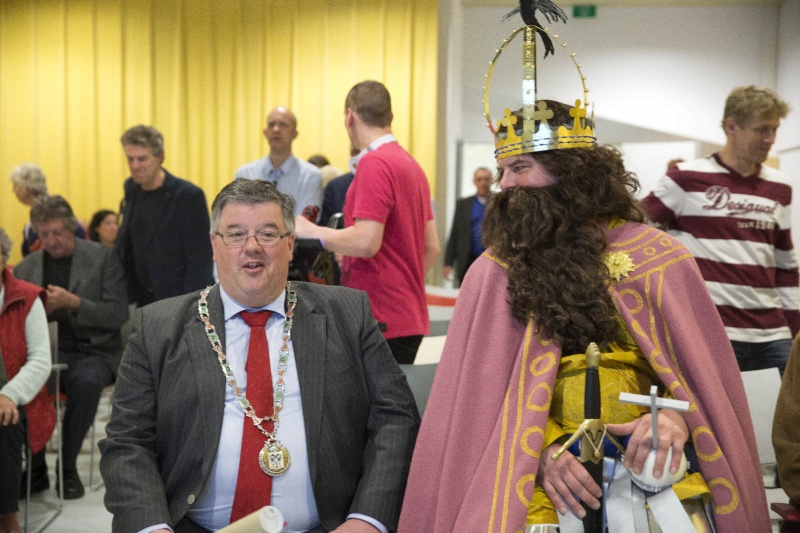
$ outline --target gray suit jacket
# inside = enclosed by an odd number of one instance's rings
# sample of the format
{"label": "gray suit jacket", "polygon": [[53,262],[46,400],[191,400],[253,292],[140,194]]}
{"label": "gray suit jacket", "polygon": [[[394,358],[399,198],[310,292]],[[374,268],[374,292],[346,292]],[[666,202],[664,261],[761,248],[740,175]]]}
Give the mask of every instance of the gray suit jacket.
{"label": "gray suit jacket", "polygon": [[[362,513],[378,520],[395,531],[420,418],[404,375],[395,362],[371,314],[367,294],[349,289],[293,282],[298,296],[292,339],[300,384],[312,484],[322,525],[328,531],[342,524],[350,512]],[[114,395],[112,416],[106,428],[108,438],[100,442],[101,470],[106,487],[105,506],[114,514],[113,531],[129,532],[160,523],[175,524],[185,515],[206,484],[214,462],[221,430],[226,382],[197,313],[198,292],[150,304],[135,313],[133,321],[134,332],[124,354]],[[225,346],[223,309],[218,285],[208,295],[210,319]]]}
{"label": "gray suit jacket", "polygon": [[[120,328],[128,318],[128,310],[125,278],[121,264],[114,250],[91,241],[76,239],[73,253],[68,286],[63,288],[81,297],[81,304],[77,311],[69,313],[69,324],[78,340],[78,351],[83,354],[101,356],[115,374],[120,361],[122,346],[120,335]],[[27,255],[14,269],[14,276],[43,287],[44,251],[40,250]]]}

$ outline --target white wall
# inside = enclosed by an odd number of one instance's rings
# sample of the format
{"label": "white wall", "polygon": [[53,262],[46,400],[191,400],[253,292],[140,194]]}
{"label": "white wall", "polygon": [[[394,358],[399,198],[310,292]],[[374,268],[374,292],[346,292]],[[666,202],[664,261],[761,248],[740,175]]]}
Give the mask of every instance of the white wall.
{"label": "white wall", "polygon": [[[734,86],[750,84],[775,87],[778,32],[778,7],[715,7],[615,8],[600,6],[595,19],[570,19],[566,25],[553,25],[552,30],[566,40],[582,65],[597,116],[633,125],[720,144],[725,140],[719,124],[725,97]],[[518,17],[501,23],[505,8],[464,8],[462,67],[464,93],[463,140],[478,142],[486,139],[481,100],[484,75],[495,50],[506,36],[522,24]],[[561,101],[581,97],[577,73],[567,58],[559,57],[546,60],[539,83]],[[513,52],[509,55],[513,69],[501,70],[491,86],[511,98],[513,106],[519,102],[520,54]],[[497,99],[492,108],[493,118],[501,114],[504,101]]]}
{"label": "white wall", "polygon": [[[615,141],[626,154],[626,165],[641,177],[645,188],[651,187],[653,180],[663,172],[671,150],[670,145],[650,145],[637,142],[644,129],[662,133],[673,141],[693,141],[698,158],[714,151],[725,141],[720,125],[725,98],[733,87],[752,84],[774,88],[793,107],[789,116],[783,121],[773,153],[783,171],[798,179],[800,175],[800,0],[783,0],[780,6],[661,7],[598,7],[598,16],[593,19],[570,19],[566,25],[552,25],[552,31],[568,42],[583,68],[596,118],[629,126],[631,139],[620,138],[616,126],[613,139],[604,139],[602,128],[596,132],[601,142]],[[451,219],[455,194],[455,143],[492,143],[483,115],[483,86],[489,63],[503,39],[522,24],[518,16],[506,22],[501,21],[509,8],[482,8],[462,6],[457,11],[459,30],[450,32],[458,41],[449,51],[460,64],[447,73],[449,95],[455,101],[448,104],[448,195],[446,216]],[[505,106],[520,106],[520,57],[517,49],[505,53],[492,81],[492,119],[499,119]],[[575,68],[567,58],[548,58],[538,80],[544,96],[566,101],[582,96]],[[800,234],[800,192],[796,192],[794,206],[794,234]],[[675,144],[677,158],[692,150],[685,144]],[[472,170],[464,168],[463,179],[470,180]],[[452,92],[454,87],[461,91],[458,97]],[[462,0],[439,0],[451,4]],[[564,5],[566,13],[571,13],[570,5]]]}
{"label": "white wall", "polygon": [[700,149],[699,143],[691,141],[684,141],[680,142],[662,142],[650,143],[644,142],[624,143],[617,147],[624,153],[625,168],[636,174],[639,180],[641,188],[637,193],[637,197],[642,198],[652,191],[659,179],[665,174],[669,161],[680,158],[686,161],[695,159],[705,154],[698,153]]}
{"label": "white wall", "polygon": [[779,159],[781,170],[793,178],[797,185],[794,190],[793,205],[793,222],[795,247],[800,249],[800,59],[800,0],[783,0],[779,15],[778,67],[776,89],[781,96],[789,102],[791,110],[788,116],[782,122],[775,145]]}
{"label": "white wall", "polygon": [[[794,0],[784,0],[779,13],[778,69],[776,89],[781,96],[788,101],[792,109],[789,116],[782,123],[775,146],[779,154],[783,155],[789,152],[797,153],[800,149],[800,1]],[[796,178],[800,178],[800,167],[794,164],[791,168],[785,165],[784,170],[793,172]]]}

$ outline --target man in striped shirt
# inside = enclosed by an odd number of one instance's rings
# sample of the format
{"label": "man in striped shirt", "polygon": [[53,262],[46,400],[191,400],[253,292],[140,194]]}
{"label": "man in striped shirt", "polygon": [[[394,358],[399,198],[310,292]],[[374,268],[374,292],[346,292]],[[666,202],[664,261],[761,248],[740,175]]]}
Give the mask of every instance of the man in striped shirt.
{"label": "man in striped shirt", "polygon": [[642,203],[650,219],[680,239],[695,257],[728,333],[741,370],[778,367],[782,373],[789,355],[792,339],[800,328],[800,292],[798,288],[798,267],[790,233],[792,188],[786,175],[762,164],[767,158],[781,120],[789,112],[788,105],[769,89],[749,86],[734,89],[727,98],[722,124],[727,140],[723,149],[707,158],[679,164],[668,171]]}

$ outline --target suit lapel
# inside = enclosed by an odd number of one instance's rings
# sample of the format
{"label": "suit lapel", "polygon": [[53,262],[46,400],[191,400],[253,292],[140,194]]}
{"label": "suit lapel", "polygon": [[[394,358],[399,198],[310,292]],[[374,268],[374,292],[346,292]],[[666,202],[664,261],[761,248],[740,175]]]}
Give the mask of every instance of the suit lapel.
{"label": "suit lapel", "polygon": [[91,263],[91,258],[87,255],[88,251],[83,245],[83,243],[76,238],[76,240],[70,267],[70,273],[67,290],[74,294],[82,294],[81,288],[86,277],[86,269],[90,267]]}
{"label": "suit lapel", "polygon": [[[207,336],[204,324],[200,319],[195,305],[193,305],[185,327],[185,335],[189,359],[195,376],[197,389],[201,392],[199,412],[203,413],[202,419],[205,430],[203,448],[205,458],[203,467],[205,476],[210,470],[217,452],[220,436],[225,404],[225,393],[226,381],[220,368],[218,358]],[[224,353],[225,345],[225,332],[224,313],[218,285],[214,285],[207,298],[210,320],[220,338]]]}
{"label": "suit lapel", "polygon": [[322,414],[323,408],[326,359],[326,316],[322,313],[316,312],[314,302],[302,284],[296,284],[298,300],[294,313],[294,323],[291,336],[301,392],[302,406],[307,442],[309,467],[313,483],[318,471],[318,454],[311,452],[318,449]]}
{"label": "suit lapel", "polygon": [[37,258],[32,262],[31,282],[32,282],[46,289],[44,285],[44,268],[43,264],[44,260],[44,254],[45,252],[41,249],[35,257]]}

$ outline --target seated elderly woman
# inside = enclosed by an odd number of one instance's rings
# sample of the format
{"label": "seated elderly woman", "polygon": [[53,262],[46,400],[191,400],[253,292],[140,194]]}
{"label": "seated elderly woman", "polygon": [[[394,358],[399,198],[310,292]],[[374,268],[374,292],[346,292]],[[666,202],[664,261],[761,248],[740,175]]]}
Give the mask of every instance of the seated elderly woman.
{"label": "seated elderly woman", "polygon": [[33,452],[43,449],[55,426],[55,413],[47,397],[43,387],[50,373],[51,365],[47,320],[42,299],[46,296],[43,289],[27,282],[15,278],[7,265],[12,243],[5,231],[0,227],[0,361],[0,462],[0,533],[20,532],[17,514],[21,479],[22,458],[20,451],[26,437],[26,426]]}
{"label": "seated elderly woman", "polygon": [[[40,167],[34,163],[24,163],[13,168],[10,178],[12,185],[12,190],[20,202],[29,207],[33,205],[38,198],[48,196],[46,178]],[[39,249],[40,245],[37,233],[28,220],[23,229],[22,254],[24,256],[31,252]],[[76,237],[86,238],[86,234],[82,226],[78,225],[75,232]]]}

